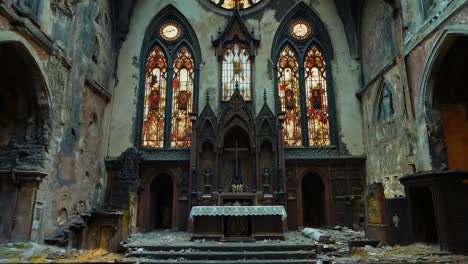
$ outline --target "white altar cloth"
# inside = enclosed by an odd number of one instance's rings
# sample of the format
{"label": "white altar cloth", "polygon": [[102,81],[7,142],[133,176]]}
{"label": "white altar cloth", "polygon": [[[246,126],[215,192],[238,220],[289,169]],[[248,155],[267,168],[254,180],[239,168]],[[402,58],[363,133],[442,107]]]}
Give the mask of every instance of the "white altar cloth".
{"label": "white altar cloth", "polygon": [[247,216],[276,215],[280,215],[282,220],[286,219],[287,214],[283,206],[193,206],[190,213],[190,218],[192,221],[194,216]]}

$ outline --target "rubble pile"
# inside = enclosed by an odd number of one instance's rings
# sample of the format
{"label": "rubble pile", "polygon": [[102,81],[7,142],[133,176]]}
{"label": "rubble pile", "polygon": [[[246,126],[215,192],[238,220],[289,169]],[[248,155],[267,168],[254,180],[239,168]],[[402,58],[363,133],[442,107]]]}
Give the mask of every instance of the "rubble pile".
{"label": "rubble pile", "polygon": [[67,250],[62,248],[46,245],[41,245],[31,242],[23,242],[21,243],[10,243],[0,247],[0,263],[17,263],[21,262],[40,263],[60,262],[63,263],[78,263],[94,261],[107,262],[114,262],[122,259],[122,255],[110,252],[103,249],[87,250],[79,250],[73,249]]}
{"label": "rubble pile", "polygon": [[[406,246],[381,246],[379,245],[375,247],[368,245],[361,247],[353,247],[349,250],[349,241],[368,241],[363,231],[356,231],[343,227],[337,226],[332,229],[314,229],[313,232],[309,230],[302,234],[310,239],[317,246],[317,250],[319,257],[332,263],[424,263],[468,263],[468,256],[454,255],[448,252],[440,251],[438,244],[417,243]],[[329,239],[325,242],[320,242],[317,235],[314,236],[306,235],[312,233],[316,234],[318,232]]]}

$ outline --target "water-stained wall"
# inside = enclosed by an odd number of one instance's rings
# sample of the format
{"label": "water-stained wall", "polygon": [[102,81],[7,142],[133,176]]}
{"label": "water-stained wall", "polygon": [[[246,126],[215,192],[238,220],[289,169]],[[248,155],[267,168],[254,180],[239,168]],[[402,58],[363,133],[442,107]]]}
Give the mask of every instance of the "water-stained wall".
{"label": "water-stained wall", "polygon": [[[102,198],[105,174],[104,165],[107,144],[108,120],[108,103],[111,98],[108,81],[112,69],[111,42],[112,38],[110,12],[110,7],[107,1],[82,0],[78,1],[58,1],[54,0],[34,1],[14,1],[2,2],[0,21],[0,43],[7,42],[24,47],[38,69],[36,75],[23,77],[32,78],[33,86],[44,85],[45,107],[50,110],[49,129],[46,134],[48,141],[43,143],[45,147],[45,161],[31,164],[32,170],[45,174],[44,179],[40,181],[31,214],[32,218],[29,234],[31,240],[42,242],[43,238],[58,228],[78,218],[80,214],[89,212],[92,208],[98,205]],[[37,4],[32,10],[28,5]]]}
{"label": "water-stained wall", "polygon": [[[398,179],[403,175],[419,171],[447,169],[444,134],[440,129],[441,120],[433,109],[432,93],[433,85],[431,81],[437,73],[433,68],[443,56],[441,51],[448,49],[455,35],[460,36],[466,33],[468,10],[466,1],[454,1],[434,1],[434,5],[428,6],[420,5],[425,1],[398,1],[402,4],[392,6],[385,2],[367,1],[364,10],[361,37],[362,42],[363,72],[365,82],[359,94],[361,99],[361,111],[363,115],[363,122],[365,149],[367,160],[366,164],[368,184],[381,181],[384,185],[386,198],[405,196],[403,188]],[[389,87],[392,94],[392,108],[394,112],[390,119],[384,120],[378,118],[382,110],[383,91],[385,87]],[[385,25],[377,23],[375,13],[387,9],[391,23]],[[392,34],[380,34],[376,32],[390,32]],[[375,34],[383,36],[375,38]]]}

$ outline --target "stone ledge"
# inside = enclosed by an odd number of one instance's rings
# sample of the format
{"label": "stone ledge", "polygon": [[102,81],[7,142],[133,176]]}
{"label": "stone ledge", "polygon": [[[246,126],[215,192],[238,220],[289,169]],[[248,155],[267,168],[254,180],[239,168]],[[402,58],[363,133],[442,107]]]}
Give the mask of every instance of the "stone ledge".
{"label": "stone ledge", "polygon": [[110,92],[106,90],[103,86],[96,81],[92,79],[92,77],[88,75],[86,75],[85,80],[85,85],[89,86],[94,93],[104,99],[107,104],[110,100],[111,100],[112,96]]}

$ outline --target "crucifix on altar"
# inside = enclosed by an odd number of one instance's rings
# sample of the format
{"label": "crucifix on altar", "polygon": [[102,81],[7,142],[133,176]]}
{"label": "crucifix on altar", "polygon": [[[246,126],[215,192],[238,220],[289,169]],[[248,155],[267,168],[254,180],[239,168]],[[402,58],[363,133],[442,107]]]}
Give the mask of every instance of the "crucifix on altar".
{"label": "crucifix on altar", "polygon": [[241,171],[242,171],[241,166],[241,160],[240,156],[243,152],[247,152],[249,149],[246,147],[240,147],[239,144],[239,138],[235,138],[234,141],[234,147],[230,147],[226,148],[226,151],[234,153],[234,155],[232,161],[233,175],[231,183],[234,192],[241,192],[243,191],[241,186],[244,184]]}

